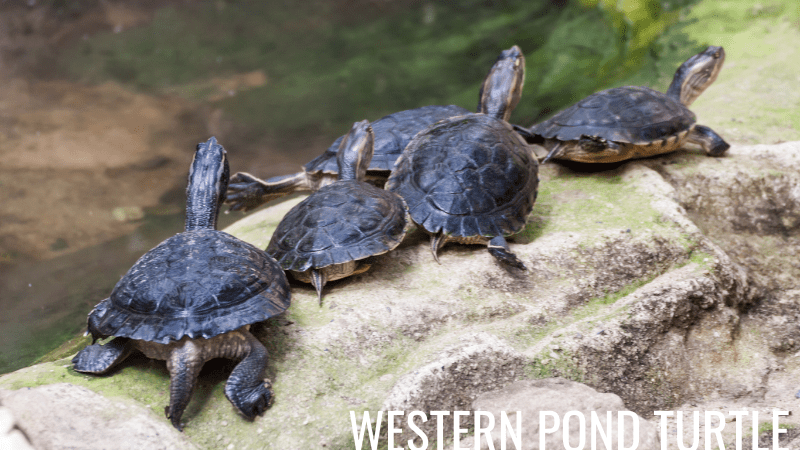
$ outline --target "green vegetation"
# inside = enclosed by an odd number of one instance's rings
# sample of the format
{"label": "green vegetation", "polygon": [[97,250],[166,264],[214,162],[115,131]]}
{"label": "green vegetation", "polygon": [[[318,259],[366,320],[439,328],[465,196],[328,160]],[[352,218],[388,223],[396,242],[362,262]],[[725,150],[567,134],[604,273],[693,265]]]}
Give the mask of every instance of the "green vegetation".
{"label": "green vegetation", "polygon": [[711,270],[716,262],[716,258],[712,255],[708,253],[699,250],[695,250],[691,252],[689,261],[695,263],[699,265],[701,271],[707,271]]}
{"label": "green vegetation", "polygon": [[[670,228],[668,224],[661,223],[660,216],[650,205],[651,199],[637,191],[636,187],[623,183],[620,177],[612,172],[587,174],[572,173],[542,182],[540,186],[537,200],[526,228],[513,239],[517,242],[531,242],[543,235],[554,232],[585,232],[590,233],[597,230],[617,230],[635,233],[639,231]],[[592,223],[587,223],[585,218],[596,218]]]}
{"label": "green vegetation", "polygon": [[528,378],[535,379],[555,377],[562,377],[574,381],[584,383],[586,374],[585,371],[574,363],[570,352],[562,352],[557,359],[550,357],[540,355],[534,358],[533,362],[526,368],[526,375]]}
{"label": "green vegetation", "polygon": [[621,80],[619,84],[647,85],[660,90],[665,90],[676,67],[691,54],[709,45],[723,45],[726,53],[726,63],[716,82],[692,107],[700,122],[713,128],[729,141],[750,144],[769,144],[800,139],[800,110],[796,107],[800,99],[800,90],[796,89],[796,76],[800,66],[800,50],[796,43],[799,39],[800,3],[792,0],[769,0],[761,2],[736,0],[703,1],[686,8],[679,23],[666,31],[651,47],[653,57],[645,58],[642,66],[635,74]]}
{"label": "green vegetation", "polygon": [[[514,115],[517,122],[526,124],[636,72],[653,54],[652,43],[679,18],[680,10],[695,0],[648,0],[560,2],[527,2],[523,0],[448,2],[398,2],[392,5],[292,1],[284,2],[204,2],[175,9],[169,6],[158,10],[149,25],[116,33],[98,34],[80,42],[62,55],[62,66],[73,78],[91,82],[114,80],[149,92],[172,93],[210,101],[240,122],[249,124],[263,133],[288,139],[312,132],[337,135],[350,123],[365,117],[374,120],[384,114],[429,104],[457,104],[472,109],[477,103],[479,85],[499,53],[514,44],[520,45],[528,58],[525,96]],[[227,77],[258,70],[265,74],[267,83],[211,99],[212,77]]]}

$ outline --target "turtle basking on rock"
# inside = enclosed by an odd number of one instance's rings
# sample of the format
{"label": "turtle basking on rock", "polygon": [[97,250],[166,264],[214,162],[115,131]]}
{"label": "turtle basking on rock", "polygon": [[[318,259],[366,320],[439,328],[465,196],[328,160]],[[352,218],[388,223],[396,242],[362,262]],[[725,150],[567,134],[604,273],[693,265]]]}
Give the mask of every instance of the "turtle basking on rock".
{"label": "turtle basking on rock", "polygon": [[438,263],[438,250],[447,242],[487,245],[489,253],[503,264],[525,270],[525,265],[510,251],[504,236],[515,234],[523,228],[537,196],[538,178],[538,162],[533,151],[507,121],[519,100],[524,82],[525,59],[518,46],[502,52],[481,86],[479,112],[442,120],[416,135],[404,151],[386,184],[386,189],[399,194],[407,202],[412,219],[431,235],[431,250]]}
{"label": "turtle basking on rock", "polygon": [[[322,154],[302,167],[302,171],[294,174],[274,177],[264,181],[248,173],[241,172],[233,175],[226,201],[231,205],[230,210],[251,210],[269,201],[297,192],[313,192],[338,179],[337,153],[344,136],[341,136]],[[466,109],[454,105],[444,106],[432,105],[387,115],[371,124],[375,137],[372,161],[368,168],[365,180],[381,187],[393,169],[397,159],[410,140],[420,131],[439,120],[468,113]]]}
{"label": "turtle basking on rock", "polygon": [[229,177],[229,169],[226,152],[213,137],[198,146],[188,176],[186,230],[166,240],[142,256],[117,284],[109,297],[98,304],[88,316],[88,329],[94,340],[115,336],[109,343],[89,345],[72,359],[75,371],[96,374],[106,373],[136,349],[150,358],[167,361],[167,368],[170,373],[170,401],[164,412],[176,429],[181,430],[181,417],[189,401],[199,373],[204,363],[214,357],[241,360],[232,371],[224,390],[226,396],[240,413],[251,420],[270,405],[271,391],[264,375],[268,357],[266,349],[248,330],[250,324],[262,321],[285,311],[290,306],[290,292],[285,273],[266,252],[216,229],[219,208],[224,200]]}
{"label": "turtle basking on rock", "polygon": [[704,51],[690,58],[679,67],[666,94],[645,87],[629,86],[610,89],[595,93],[557,114],[548,120],[528,128],[516,127],[517,131],[525,137],[528,142],[540,144],[549,151],[543,162],[552,158],[589,163],[609,163],[635,158],[642,158],[675,151],[686,143],[698,144],[709,156],[721,156],[730,146],[721,137],[708,127],[696,124],[696,116],[687,108],[716,78],[724,62],[725,54],[722,47],[710,46]]}
{"label": "turtle basking on rock", "polygon": [[372,128],[366,120],[354,124],[351,130],[341,141],[337,156],[338,169],[338,180],[321,188],[292,208],[279,223],[267,247],[267,252],[276,259],[281,266],[299,280],[314,285],[321,303],[325,283],[369,270],[370,265],[360,261],[366,258],[388,252],[401,243],[411,223],[406,204],[400,196],[376,187],[364,181],[372,157],[374,137]]}

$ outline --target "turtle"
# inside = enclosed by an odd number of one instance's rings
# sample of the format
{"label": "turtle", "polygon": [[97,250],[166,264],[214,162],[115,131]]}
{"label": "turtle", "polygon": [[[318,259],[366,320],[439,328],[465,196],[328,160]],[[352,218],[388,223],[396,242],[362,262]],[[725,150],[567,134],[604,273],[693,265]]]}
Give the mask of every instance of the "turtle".
{"label": "turtle", "polygon": [[[164,412],[175,428],[182,432],[181,417],[190,399],[199,372],[206,361],[218,357],[239,360],[227,381],[224,391],[227,398],[242,415],[249,419],[261,414],[271,403],[270,383],[263,378],[268,358],[267,350],[249,331],[249,325],[282,313],[290,306],[291,296],[286,275],[277,262],[263,250],[216,229],[218,213],[224,199],[229,177],[229,167],[225,150],[213,137],[198,145],[190,168],[188,185],[185,230],[167,239],[141,257],[115,286],[109,297],[101,301],[88,315],[88,330],[94,343],[82,349],[72,360],[74,370],[85,373],[104,374],[136,350],[153,359],[166,360],[170,378],[170,401]],[[103,345],[95,342],[111,336],[115,337]]]}
{"label": "turtle", "polygon": [[724,48],[710,45],[706,50],[690,58],[679,67],[666,94],[646,87],[626,86],[604,90],[591,95],[572,106],[558,113],[548,120],[526,129],[516,128],[531,143],[538,143],[549,151],[542,163],[552,158],[588,163],[610,163],[635,158],[642,158],[675,151],[687,142],[700,145],[708,156],[722,156],[730,146],[716,133],[708,127],[696,123],[696,116],[687,108],[716,79],[725,59]]}
{"label": "turtle", "polygon": [[370,266],[363,259],[388,252],[400,244],[409,229],[411,222],[406,204],[400,196],[377,187],[364,181],[373,151],[374,131],[366,120],[354,124],[349,132],[341,141],[337,156],[338,170],[337,181],[322,187],[291,209],[279,223],[268,245],[266,250],[282,267],[300,281],[313,284],[321,305],[323,288],[326,283],[368,270]]}
{"label": "turtle", "polygon": [[525,58],[517,45],[501,53],[481,86],[478,112],[442,120],[416,135],[404,150],[386,184],[386,189],[397,193],[406,200],[412,220],[431,235],[431,249],[434,259],[439,262],[438,251],[446,242],[487,245],[491,255],[505,265],[525,270],[525,265],[509,249],[505,236],[515,234],[523,228],[536,200],[538,184],[538,161],[532,149],[507,121],[519,100],[524,82]]}
{"label": "turtle", "polygon": [[[226,202],[230,204],[230,210],[248,211],[272,200],[277,199],[295,192],[313,192],[326,185],[336,181],[338,172],[337,154],[344,136],[340,136],[320,155],[303,166],[301,172],[262,180],[246,172],[239,172],[232,177]],[[456,105],[431,105],[387,115],[371,123],[375,137],[373,157],[367,172],[367,181],[382,187],[402,151],[414,135],[439,120],[470,112]]]}

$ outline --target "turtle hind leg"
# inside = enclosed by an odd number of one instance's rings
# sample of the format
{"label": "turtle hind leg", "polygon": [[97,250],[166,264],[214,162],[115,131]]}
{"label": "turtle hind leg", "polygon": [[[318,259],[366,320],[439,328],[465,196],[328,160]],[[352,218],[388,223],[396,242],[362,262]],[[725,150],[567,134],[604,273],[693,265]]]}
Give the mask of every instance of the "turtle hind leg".
{"label": "turtle hind leg", "polygon": [[177,430],[182,431],[181,418],[191,398],[200,371],[205,361],[202,351],[194,341],[188,339],[184,344],[177,347],[172,351],[167,362],[167,368],[170,374],[170,403],[165,409],[166,416]]}
{"label": "turtle hind leg", "polygon": [[236,211],[240,210],[245,211],[254,209],[268,202],[295,192],[309,192],[314,190],[319,181],[311,179],[311,175],[304,171],[295,174],[270,178],[265,181],[245,172],[236,173],[231,179],[229,184],[225,202],[231,205],[229,210]]}
{"label": "turtle hind leg", "polygon": [[[563,146],[562,142],[555,141],[548,150],[549,150],[548,154],[540,161],[540,164],[545,164],[551,159],[560,157],[562,152]],[[546,141],[545,144],[549,144]]]}
{"label": "turtle hind leg", "polygon": [[687,141],[700,145],[708,156],[721,156],[731,147],[724,139],[711,129],[708,127],[697,124],[687,137]]}
{"label": "turtle hind leg", "polygon": [[501,235],[491,239],[488,244],[488,250],[490,254],[500,262],[506,265],[523,270],[527,270],[526,267],[518,257],[509,250],[508,245],[504,237]]}
{"label": "turtle hind leg", "polygon": [[97,344],[90,345],[81,350],[72,360],[74,370],[85,373],[101,374],[105,373],[118,363],[125,359],[134,349],[133,343],[127,338],[116,337],[105,345]]}
{"label": "turtle hind leg", "polygon": [[245,339],[236,339],[237,353],[242,359],[233,370],[227,381],[224,391],[227,398],[241,414],[251,420],[262,413],[271,405],[272,395],[269,382],[263,378],[268,359],[268,353],[265,347],[248,331],[242,329],[239,332]]}

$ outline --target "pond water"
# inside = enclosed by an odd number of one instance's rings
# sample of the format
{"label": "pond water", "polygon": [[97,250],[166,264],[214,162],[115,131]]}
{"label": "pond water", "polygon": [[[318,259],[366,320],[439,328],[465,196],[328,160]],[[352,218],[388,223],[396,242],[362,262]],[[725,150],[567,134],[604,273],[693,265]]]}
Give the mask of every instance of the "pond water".
{"label": "pond water", "polygon": [[[474,110],[480,83],[500,51],[517,43],[527,55],[527,77],[523,99],[511,120],[526,126],[598,89],[633,79],[664,89],[676,66],[701,45],[684,41],[665,49],[656,40],[690,2],[630,1],[611,11],[598,1],[487,1],[447,2],[392,1],[178,2],[113,1],[53,2],[0,5],[0,281],[0,374],[23,367],[83,330],[87,313],[103,298],[140,255],[183,228],[183,198],[188,167],[195,144],[214,134],[229,151],[233,171],[247,171],[262,177],[291,172],[321,152],[355,121],[430,104],[455,104]],[[241,214],[222,215],[221,228],[240,218]]]}

